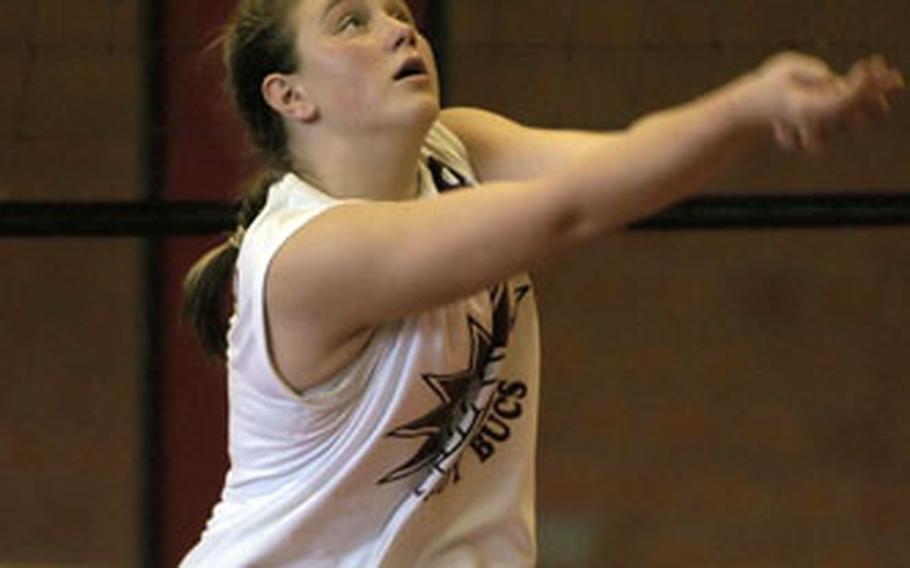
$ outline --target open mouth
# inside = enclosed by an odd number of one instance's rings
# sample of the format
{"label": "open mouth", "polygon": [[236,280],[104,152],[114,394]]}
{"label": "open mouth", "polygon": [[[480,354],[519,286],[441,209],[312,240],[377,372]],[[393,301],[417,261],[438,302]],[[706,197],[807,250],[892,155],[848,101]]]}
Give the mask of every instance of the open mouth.
{"label": "open mouth", "polygon": [[426,66],[420,58],[414,57],[405,61],[396,73],[393,78],[396,81],[405,79],[416,76],[422,76],[427,74],[427,70]]}

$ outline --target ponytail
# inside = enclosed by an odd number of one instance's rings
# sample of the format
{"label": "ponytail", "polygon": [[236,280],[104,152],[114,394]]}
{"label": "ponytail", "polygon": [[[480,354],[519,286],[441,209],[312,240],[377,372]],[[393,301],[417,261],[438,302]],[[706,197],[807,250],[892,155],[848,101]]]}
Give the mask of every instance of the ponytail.
{"label": "ponytail", "polygon": [[269,188],[284,174],[273,169],[262,174],[239,204],[237,230],[221,244],[208,251],[192,266],[183,282],[184,299],[182,309],[183,316],[192,326],[205,354],[212,358],[224,361],[226,356],[229,309],[227,303],[228,289],[233,277],[237,260],[245,231],[265,205]]}
{"label": "ponytail", "polygon": [[184,280],[183,286],[184,292],[183,317],[192,324],[203,351],[210,357],[225,360],[227,324],[224,300],[227,286],[233,274],[235,264],[238,254],[238,250],[230,239],[210,250],[193,265]]}
{"label": "ponytail", "polygon": [[183,317],[191,323],[206,354],[223,362],[226,358],[228,319],[227,291],[232,280],[244,232],[265,204],[270,186],[292,167],[287,147],[288,140],[282,120],[264,101],[261,91],[262,82],[270,72],[290,73],[298,69],[293,14],[301,0],[240,0],[224,32],[217,43],[221,45],[228,91],[255,147],[269,167],[239,204],[238,229],[225,242],[207,252],[189,271],[184,281]]}

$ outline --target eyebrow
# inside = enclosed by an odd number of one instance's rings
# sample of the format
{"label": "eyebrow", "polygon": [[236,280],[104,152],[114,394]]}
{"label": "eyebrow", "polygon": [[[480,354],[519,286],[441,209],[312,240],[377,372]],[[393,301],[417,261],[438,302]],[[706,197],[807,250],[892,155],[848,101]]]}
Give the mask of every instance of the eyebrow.
{"label": "eyebrow", "polygon": [[[347,0],[329,0],[324,9],[321,18],[323,19],[336,7]],[[413,17],[413,13],[407,2],[403,0],[392,0],[386,4],[402,8],[410,15]]]}
{"label": "eyebrow", "polygon": [[388,5],[403,8],[410,14],[412,11],[410,5],[404,0],[391,0],[385,3]]}
{"label": "eyebrow", "polygon": [[324,20],[333,9],[340,4],[346,0],[329,0],[320,18]]}

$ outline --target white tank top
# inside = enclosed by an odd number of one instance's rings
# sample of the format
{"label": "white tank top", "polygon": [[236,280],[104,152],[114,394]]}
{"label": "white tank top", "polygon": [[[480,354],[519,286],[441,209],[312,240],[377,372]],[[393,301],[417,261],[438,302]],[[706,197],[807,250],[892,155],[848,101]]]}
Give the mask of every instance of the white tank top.
{"label": "white tank top", "polygon": [[[228,337],[229,454],[231,463],[222,495],[198,544],[183,561],[182,566],[390,566],[529,566],[535,562],[534,472],[539,384],[538,320],[530,279],[525,274],[459,301],[382,325],[360,355],[328,382],[301,394],[292,391],[274,370],[266,340],[264,294],[267,269],[279,246],[317,215],[341,203],[290,174],[270,189],[267,204],[248,230],[238,258],[235,285],[235,309]],[[429,132],[421,166],[421,199],[432,199],[442,191],[472,184],[475,180],[462,143],[439,123]]]}

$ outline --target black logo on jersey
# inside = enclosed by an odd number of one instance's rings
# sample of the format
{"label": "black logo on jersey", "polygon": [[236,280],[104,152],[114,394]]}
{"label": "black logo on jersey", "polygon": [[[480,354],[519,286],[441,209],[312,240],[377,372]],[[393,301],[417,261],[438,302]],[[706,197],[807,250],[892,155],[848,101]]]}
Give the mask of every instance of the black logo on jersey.
{"label": "black logo on jersey", "polygon": [[432,156],[427,158],[427,164],[438,192],[443,193],[450,190],[466,187],[469,185],[467,178],[452,168],[448,167]]}
{"label": "black logo on jersey", "polygon": [[[511,305],[508,285],[498,285],[489,292],[492,305],[492,324],[489,330],[473,318],[468,318],[470,349],[468,365],[464,370],[447,375],[423,374],[422,379],[439,400],[439,404],[424,415],[389,432],[386,436],[407,439],[422,438],[423,442],[413,457],[384,476],[378,483],[385,484],[416,475],[425,476],[415,491],[415,495],[427,499],[460,479],[459,465],[465,447],[471,447],[481,462],[487,461],[495,452],[496,444],[506,442],[512,433],[508,423],[522,416],[521,400],[527,395],[527,387],[523,382],[506,380],[498,376],[498,365],[504,358],[510,332],[515,322],[515,310]],[[515,308],[530,290],[530,286],[522,285],[515,289]]]}

